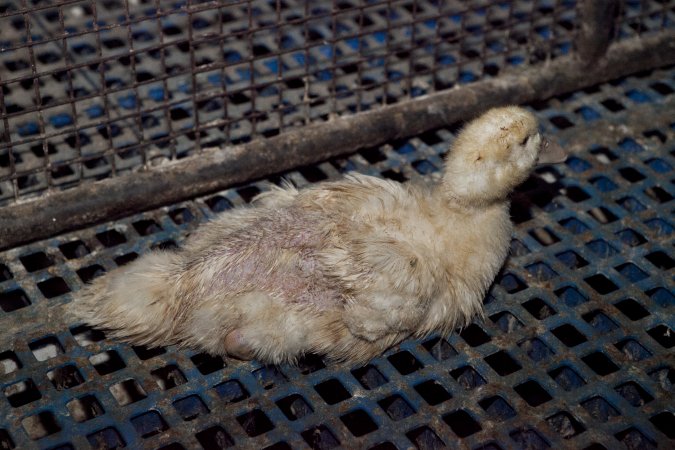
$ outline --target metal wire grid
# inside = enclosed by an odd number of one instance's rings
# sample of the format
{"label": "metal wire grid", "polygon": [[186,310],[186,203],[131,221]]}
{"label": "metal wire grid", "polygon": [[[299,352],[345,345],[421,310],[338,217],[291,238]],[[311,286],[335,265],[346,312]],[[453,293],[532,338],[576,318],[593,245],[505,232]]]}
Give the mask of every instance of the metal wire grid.
{"label": "metal wire grid", "polygon": [[615,33],[615,39],[619,40],[637,36],[644,36],[656,33],[661,30],[672,27],[675,19],[675,3],[670,0],[665,0],[654,2],[639,0],[630,0],[619,2],[619,10],[616,16]]}
{"label": "metal wire grid", "polygon": [[306,2],[301,1],[169,2],[131,0],[38,2],[7,2],[0,14],[0,46],[1,124],[0,161],[0,206],[53,187],[66,188],[87,180],[96,180],[198,153],[203,147],[228,145],[277,134],[287,128],[347,113],[353,113],[496,75],[508,67],[537,62],[569,52],[576,18],[575,3],[570,0],[438,2],[413,0]]}
{"label": "metal wire grid", "polygon": [[[5,374],[0,376],[0,448],[114,448],[124,446],[170,449],[239,447],[276,449],[297,448],[439,448],[445,445],[484,449],[605,448],[670,448],[675,434],[672,394],[675,371],[673,352],[673,198],[675,69],[624,79],[533,105],[546,131],[575,152],[565,165],[542,168],[515,195],[513,213],[517,228],[512,245],[512,258],[485,301],[488,320],[472,324],[459,334],[403,344],[362,368],[326,367],[320,359],[311,356],[297,368],[243,364],[170,348],[134,348],[106,339],[102,333],[62,322],[60,307],[83,283],[154,248],[170,248],[214,214],[245,203],[280,179],[266,180],[0,253],[0,362]],[[430,181],[438,177],[443,157],[457,129],[450,127],[286,174],[297,185],[337,178],[352,170],[398,180]]]}

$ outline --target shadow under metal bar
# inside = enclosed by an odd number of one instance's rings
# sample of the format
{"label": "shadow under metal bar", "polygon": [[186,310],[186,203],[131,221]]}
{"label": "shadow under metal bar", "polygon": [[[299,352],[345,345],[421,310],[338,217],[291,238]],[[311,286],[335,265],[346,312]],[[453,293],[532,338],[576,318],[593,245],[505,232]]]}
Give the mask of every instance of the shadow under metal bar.
{"label": "shadow under metal bar", "polygon": [[458,89],[444,91],[382,108],[307,126],[264,140],[256,140],[246,144],[207,151],[197,157],[166,164],[152,169],[44,195],[40,198],[0,209],[0,250],[67,231],[222,189],[229,186],[353,152],[362,147],[377,145],[389,140],[415,135],[475,116],[481,111],[500,104],[520,104],[561,94],[638,72],[675,64],[675,31],[663,30],[659,35],[627,39],[609,46],[606,53],[591,63],[577,53],[493,79],[479,81]]}

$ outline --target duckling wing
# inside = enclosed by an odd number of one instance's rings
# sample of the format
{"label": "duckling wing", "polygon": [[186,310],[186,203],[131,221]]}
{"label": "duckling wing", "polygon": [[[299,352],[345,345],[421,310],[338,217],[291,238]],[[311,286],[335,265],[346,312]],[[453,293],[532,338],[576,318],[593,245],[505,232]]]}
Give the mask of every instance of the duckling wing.
{"label": "duckling wing", "polygon": [[427,312],[434,290],[434,279],[422,255],[407,242],[386,237],[367,236],[354,241],[352,245],[352,258],[357,266],[365,268],[364,280],[360,286],[353,286],[353,300],[345,305],[344,314],[344,322],[353,334],[369,341],[374,341],[392,334],[406,333],[411,334],[416,331]]}
{"label": "duckling wing", "polygon": [[319,251],[319,259],[327,277],[334,279],[348,295],[343,312],[343,320],[353,334],[366,340],[373,341],[395,334],[414,332],[425,315],[436,284],[436,278],[429,266],[429,255],[413,236],[420,231],[417,227],[426,220],[421,206],[424,202],[417,193],[405,185],[364,175],[356,175],[339,182],[326,184],[302,193],[297,201],[308,205],[312,203],[319,205],[335,224],[330,236],[331,244]]}

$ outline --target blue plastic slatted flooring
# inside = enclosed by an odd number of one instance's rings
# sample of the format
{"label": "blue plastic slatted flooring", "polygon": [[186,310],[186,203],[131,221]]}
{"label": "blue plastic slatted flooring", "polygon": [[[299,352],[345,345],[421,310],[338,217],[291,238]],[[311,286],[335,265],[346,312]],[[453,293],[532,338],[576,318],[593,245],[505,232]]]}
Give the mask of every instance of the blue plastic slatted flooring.
{"label": "blue plastic slatted flooring", "polygon": [[[407,342],[363,367],[326,367],[319,357],[310,357],[298,367],[267,367],[167,348],[135,348],[107,339],[103,333],[62,321],[61,308],[87,282],[151,249],[176,247],[194,228],[220,212],[242,204],[281,179],[264,180],[0,253],[0,448],[226,448],[316,448],[425,449],[460,446],[473,449],[544,448],[630,449],[673,448],[675,422],[672,392],[675,372],[673,322],[674,282],[673,216],[675,189],[675,68],[629,77],[529,106],[540,116],[544,130],[574,152],[566,164],[541,168],[514,195],[513,219],[517,224],[511,259],[486,300],[487,320],[470,325],[459,334]],[[358,171],[401,181],[434,181],[458,127],[451,126],[283,175],[300,186]]]}

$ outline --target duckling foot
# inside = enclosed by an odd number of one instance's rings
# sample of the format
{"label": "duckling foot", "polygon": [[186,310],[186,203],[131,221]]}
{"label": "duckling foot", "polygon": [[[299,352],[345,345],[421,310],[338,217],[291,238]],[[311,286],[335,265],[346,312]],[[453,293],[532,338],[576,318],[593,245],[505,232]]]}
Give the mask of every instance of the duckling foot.
{"label": "duckling foot", "polygon": [[225,352],[230,356],[242,360],[250,360],[254,358],[254,351],[246,344],[243,334],[240,330],[235,330],[225,335],[224,342]]}

